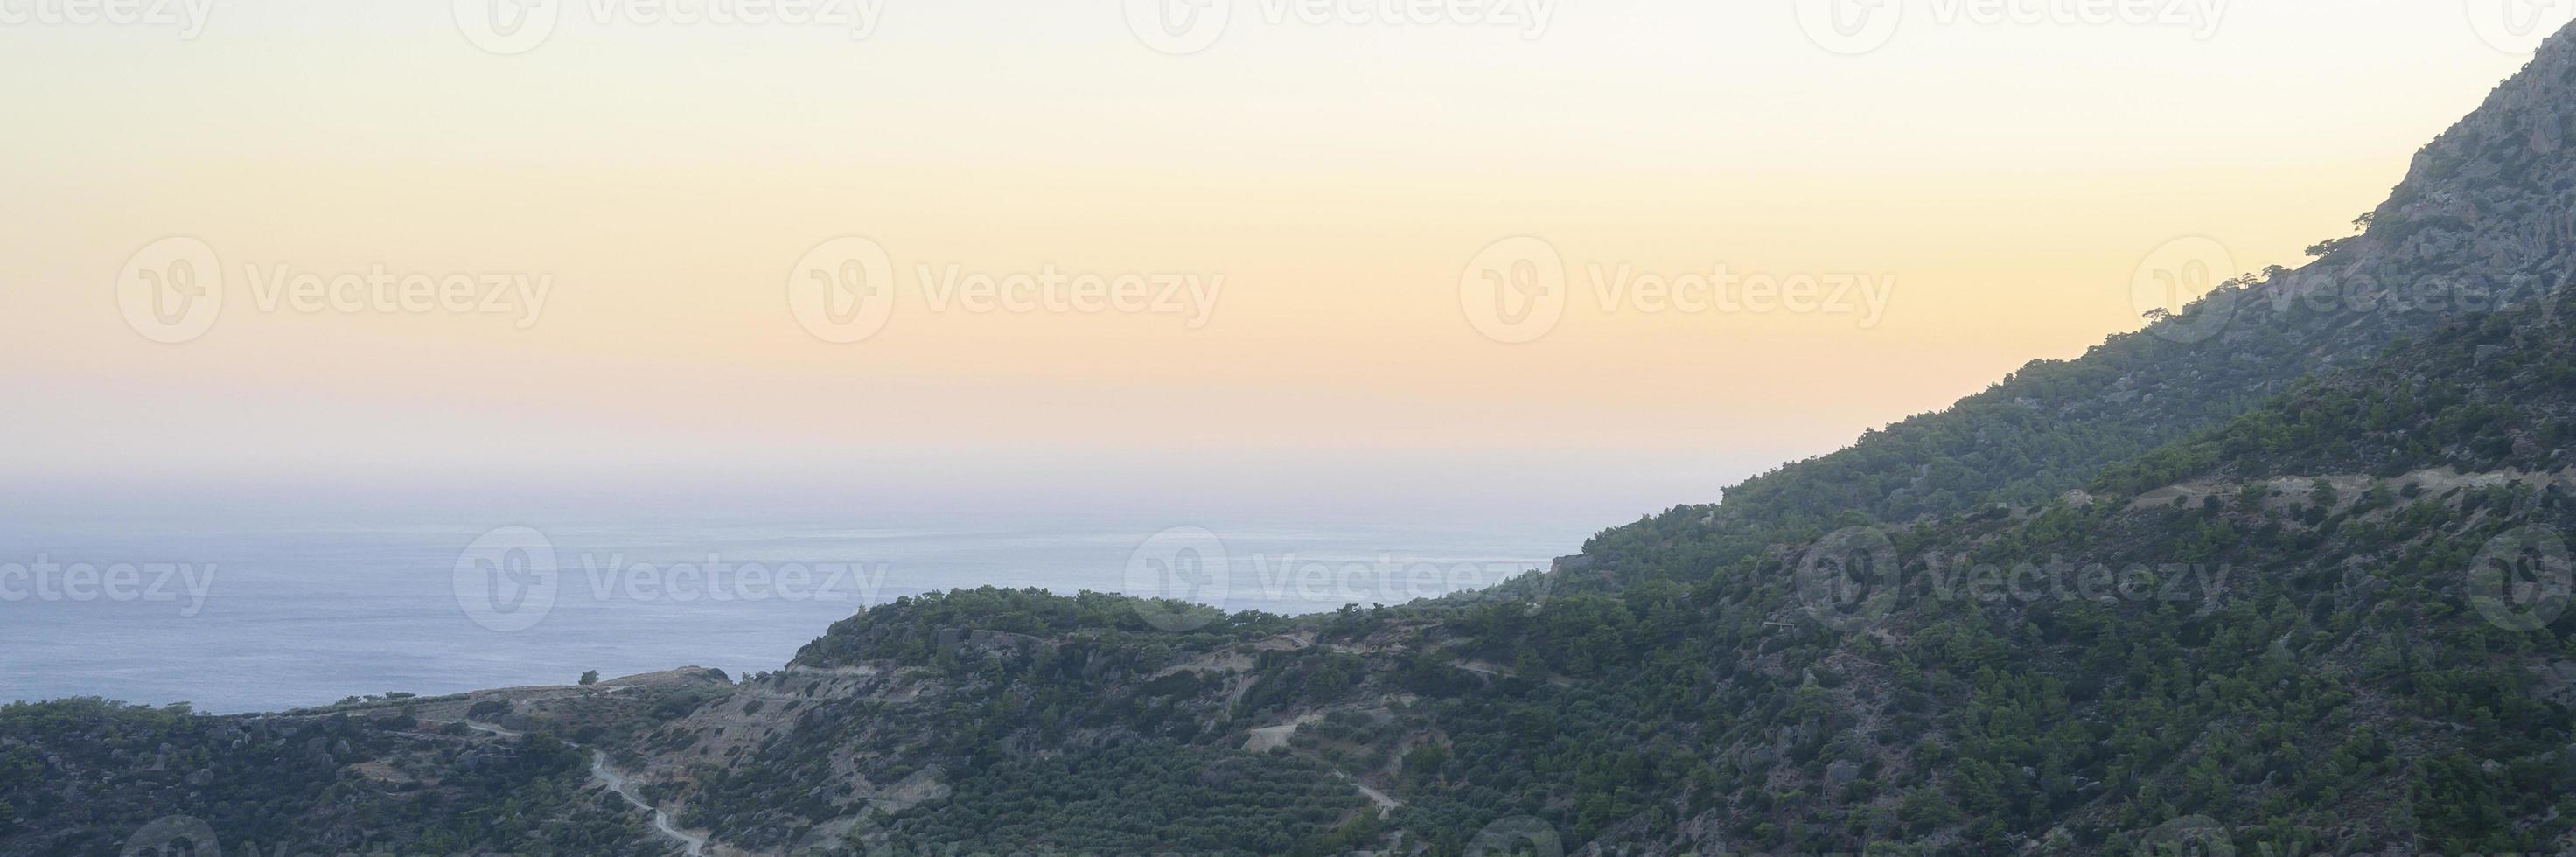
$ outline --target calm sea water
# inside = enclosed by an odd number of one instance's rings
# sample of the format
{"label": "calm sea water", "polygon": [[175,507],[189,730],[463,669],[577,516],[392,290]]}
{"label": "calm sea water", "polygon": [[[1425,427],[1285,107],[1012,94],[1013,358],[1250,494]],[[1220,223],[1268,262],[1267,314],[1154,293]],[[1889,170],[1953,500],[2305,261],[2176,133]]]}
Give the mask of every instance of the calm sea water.
{"label": "calm sea water", "polygon": [[432,522],[377,523],[18,521],[0,539],[0,700],[98,696],[158,705],[185,700],[218,712],[272,710],[392,691],[435,694],[502,686],[568,683],[586,669],[613,676],[694,665],[741,673],[776,668],[833,622],[861,609],[929,591],[988,585],[1179,596],[1232,609],[1307,614],[1354,603],[1393,603],[1486,586],[1578,549],[1586,529],[1495,525],[1416,526],[1322,521],[1198,522],[1057,519],[1043,522],[556,521],[509,527]]}

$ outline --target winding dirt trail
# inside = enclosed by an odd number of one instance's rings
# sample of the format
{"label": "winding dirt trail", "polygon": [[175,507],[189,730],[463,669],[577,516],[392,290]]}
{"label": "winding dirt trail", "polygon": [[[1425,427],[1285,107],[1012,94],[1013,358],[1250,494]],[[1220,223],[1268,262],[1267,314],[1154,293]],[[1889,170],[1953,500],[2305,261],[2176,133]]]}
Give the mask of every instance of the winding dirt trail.
{"label": "winding dirt trail", "polygon": [[1401,806],[1401,802],[1382,792],[1370,787],[1341,771],[1335,769],[1334,776],[1353,786],[1365,797],[1374,803],[1379,808],[1379,817],[1383,819],[1391,816],[1394,811]]}
{"label": "winding dirt trail", "polygon": [[[691,834],[679,828],[668,814],[646,801],[628,782],[626,778],[609,767],[609,760],[606,752],[594,749],[591,770],[593,778],[637,808],[651,813],[656,831],[684,846],[687,857],[707,857],[707,836]],[[525,737],[522,733],[468,720],[464,723],[470,728],[499,737],[510,738]]]}
{"label": "winding dirt trail", "polygon": [[688,857],[706,857],[707,837],[691,834],[678,828],[668,814],[650,804],[631,788],[624,777],[610,768],[607,753],[595,749],[591,771],[594,777],[634,806],[651,813],[657,830],[666,836],[684,845]]}

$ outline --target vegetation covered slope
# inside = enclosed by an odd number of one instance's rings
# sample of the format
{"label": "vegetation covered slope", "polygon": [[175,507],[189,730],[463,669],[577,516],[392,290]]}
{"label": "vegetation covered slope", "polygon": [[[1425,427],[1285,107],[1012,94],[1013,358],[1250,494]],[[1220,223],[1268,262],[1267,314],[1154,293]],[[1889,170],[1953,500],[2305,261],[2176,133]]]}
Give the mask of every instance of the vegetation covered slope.
{"label": "vegetation covered slope", "polygon": [[[1889,854],[2118,853],[2188,841],[2250,853],[2559,852],[2576,848],[2576,652],[2560,534],[2576,524],[2576,475],[2558,438],[2576,428],[2576,336],[2557,320],[2576,306],[2567,298],[2460,321],[2096,479],[2087,491],[2055,501],[1895,525],[1865,525],[1704,570],[1645,525],[1604,536],[1626,562],[1674,561],[1620,592],[1474,599],[1295,620],[1236,616],[1187,635],[1147,628],[1118,598],[984,590],[894,605],[845,621],[789,670],[747,684],[764,690],[663,731],[696,821],[762,849],[908,854],[1006,846],[1236,854],[1467,853],[1479,833],[1522,818],[1591,853],[1854,852]],[[694,751],[743,728],[764,730],[743,757]]]}
{"label": "vegetation covered slope", "polygon": [[[1248,747],[1330,767],[1273,772],[1307,787],[1289,815],[1308,817],[1305,839],[1228,842],[1250,853],[1319,853],[1356,844],[1459,854],[1475,832],[1510,817],[1536,818],[1570,842],[1651,852],[1805,849],[1974,854],[2022,848],[2101,851],[2216,830],[2242,847],[2568,848],[2564,624],[2510,628],[2476,607],[2473,573],[2491,544],[2552,558],[2509,534],[2563,532],[2567,372],[2557,293],[2576,164],[2561,153],[2576,47],[2565,38],[2434,145],[2360,236],[2320,245],[2317,264],[2242,278],[2189,310],[2065,364],[2037,364],[1983,395],[1737,487],[1721,506],[1683,508],[1594,538],[1579,569],[1494,597],[1298,620],[1234,617],[1194,636],[1146,629],[1103,597],[1082,605],[1028,592],[889,606],[839,626],[791,670],[868,670],[862,685],[812,695],[795,720],[770,723],[769,755],[843,747],[849,764],[799,778],[779,764],[676,763],[710,827],[770,830],[764,844],[904,848],[974,840],[950,807],[1011,783],[974,779],[1024,759],[1077,760],[1147,748],[1187,770],[1216,763],[1206,751]],[[778,799],[875,766],[867,782],[939,772],[938,798],[888,802],[860,792],[791,811]],[[1031,799],[1012,808],[1070,846],[1091,828],[1074,802]],[[1396,805],[1323,800],[1325,778],[1368,784]]]}
{"label": "vegetation covered slope", "polygon": [[2310,373],[2368,359],[2390,340],[2424,333],[2452,319],[2533,298],[2555,288],[2576,257],[2576,222],[2567,199],[2576,179],[2576,42],[2562,33],[2526,69],[2497,88],[2485,105],[2424,148],[2387,202],[2361,219],[2362,234],[2316,245],[2317,262],[2295,271],[2274,268],[2238,276],[2205,301],[2140,333],[2115,337],[2072,361],[2040,361],[1939,413],[1917,416],[1868,435],[1844,451],[1783,467],[1726,490],[1723,505],[1678,508],[1669,515],[1755,529],[1828,522],[1854,511],[1888,523],[1965,512],[1989,503],[2033,504],[2089,482],[2098,471],[2224,421]]}
{"label": "vegetation covered slope", "polygon": [[[2575,235],[2576,40],[2564,37],[2433,146],[2359,236],[2319,245],[2314,265],[2241,277],[2189,310],[2067,362],[2035,364],[1983,394],[1728,490],[1722,505],[1683,508],[1600,534],[1558,571],[1466,597],[1294,619],[1032,591],[974,590],[906,600],[840,622],[783,670],[668,705],[519,712],[509,726],[605,749],[685,825],[745,854],[925,854],[989,852],[1307,854],[1863,852],[1870,854],[2576,852],[2576,621],[2566,610],[2576,427],[2576,305],[2559,285]],[[13,709],[24,725],[0,752],[86,790],[151,781],[132,805],[174,802],[256,832],[295,818],[352,818],[350,772],[268,783],[216,774],[171,783],[120,729],[170,735],[178,753],[230,745],[200,719],[60,706]],[[539,806],[537,830],[618,836],[613,818],[585,818],[538,743],[519,780],[452,796],[462,819]],[[48,791],[0,786],[0,853],[39,853],[100,823]],[[481,828],[440,839],[444,813],[405,799],[358,816],[426,841],[487,841],[507,834]],[[364,757],[415,739],[378,736],[349,744]]]}
{"label": "vegetation covered slope", "polygon": [[399,706],[375,712],[300,716],[215,717],[179,708],[145,708],[89,699],[0,707],[0,854],[55,857],[189,854],[650,855],[668,851],[634,810],[591,789],[587,755],[550,737],[500,738],[460,726],[445,729],[413,719]]}

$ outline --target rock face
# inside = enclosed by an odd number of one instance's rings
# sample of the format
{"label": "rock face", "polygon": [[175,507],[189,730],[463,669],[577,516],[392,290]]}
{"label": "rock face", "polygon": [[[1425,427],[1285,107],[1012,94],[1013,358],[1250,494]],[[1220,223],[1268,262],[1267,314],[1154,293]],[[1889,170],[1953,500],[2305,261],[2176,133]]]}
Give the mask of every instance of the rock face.
{"label": "rock face", "polygon": [[2377,212],[2355,255],[2370,260],[2362,273],[2413,271],[2499,277],[2563,269],[2576,239],[2576,219],[2570,219],[2567,196],[2576,186],[2576,158],[2567,157],[2571,133],[2576,131],[2570,107],[2576,104],[2576,39],[2564,31],[2550,39],[2522,72],[2499,87],[2484,105],[2418,153],[2407,180]]}
{"label": "rock face", "polygon": [[[2452,321],[2533,300],[2558,288],[2576,259],[2576,64],[2576,38],[2564,31],[2551,39],[2527,68],[2498,87],[2486,103],[2418,153],[2405,180],[2367,219],[2363,233],[2318,245],[2323,257],[2299,270],[2206,272],[2232,284],[2178,315],[2108,341],[2074,362],[2038,361],[1943,413],[1916,417],[1866,436],[1849,450],[1788,466],[1726,490],[1722,505],[1685,507],[1669,514],[1716,528],[1756,529],[1829,523],[1852,511],[1886,523],[1970,512],[1989,501],[2033,506],[2086,483],[2102,469],[2225,422],[2315,371],[2365,361],[2391,340],[2421,335]],[[2125,283],[2075,284],[2115,291]]]}

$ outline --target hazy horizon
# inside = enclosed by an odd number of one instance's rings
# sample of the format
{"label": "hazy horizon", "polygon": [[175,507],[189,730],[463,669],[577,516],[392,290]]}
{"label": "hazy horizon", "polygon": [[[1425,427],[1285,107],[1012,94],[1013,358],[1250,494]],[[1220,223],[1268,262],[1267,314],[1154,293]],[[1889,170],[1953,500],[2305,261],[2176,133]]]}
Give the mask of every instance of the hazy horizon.
{"label": "hazy horizon", "polygon": [[2576,0],[1165,0],[1000,4],[882,0],[0,0],[0,70],[14,71],[0,169],[0,523],[0,856],[117,853],[1477,855],[2359,853],[2576,853],[2576,365]]}
{"label": "hazy horizon", "polygon": [[[1270,20],[1248,3],[1205,49],[1150,43],[1115,10],[850,4],[869,27],[681,23],[569,4],[535,47],[471,35],[454,9],[215,3],[197,23],[0,26],[6,59],[25,77],[0,179],[21,200],[0,222],[0,392],[25,405],[0,427],[16,507],[466,502],[499,506],[528,494],[686,507],[689,493],[948,505],[1415,514],[1434,520],[1523,511],[1606,526],[1678,503],[1715,501],[1722,486],[1976,391],[2032,359],[2065,358],[2140,323],[2132,278],[2168,242],[2206,235],[2240,271],[2288,263],[2377,203],[2419,147],[2527,58],[2480,4],[2184,5],[2176,23],[1979,16],[1908,3],[1898,27],[1858,46],[1801,26],[1797,10],[1646,2],[1614,8],[1507,3],[1471,22]],[[1538,246],[1566,273],[1553,310],[1504,330],[1471,299],[1480,267]],[[1817,283],[1810,304],[1674,300],[1640,281]],[[159,321],[131,297],[198,259],[222,272],[220,310],[164,296]],[[1079,278],[1146,284],[1117,303]],[[1014,299],[1013,276],[1058,281]],[[426,285],[464,277],[454,305]]]}

